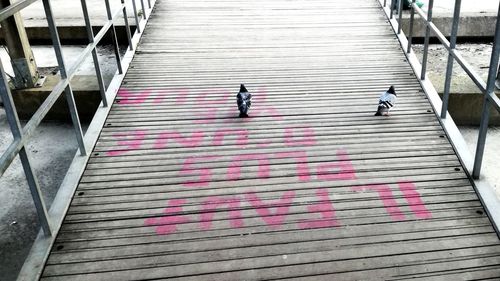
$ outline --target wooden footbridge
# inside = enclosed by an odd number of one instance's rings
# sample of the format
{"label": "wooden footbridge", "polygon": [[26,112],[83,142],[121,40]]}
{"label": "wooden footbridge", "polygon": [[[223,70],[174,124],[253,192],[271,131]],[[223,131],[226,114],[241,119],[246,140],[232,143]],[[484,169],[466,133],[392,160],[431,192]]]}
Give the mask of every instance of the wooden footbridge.
{"label": "wooden footbridge", "polygon": [[[453,280],[498,280],[500,276],[500,241],[468,177],[405,56],[397,38],[378,1],[276,0],[167,0],[157,1],[130,67],[114,102],[43,271],[42,280]],[[398,102],[390,117],[374,117],[379,95],[393,84],[398,94]],[[238,119],[235,95],[243,82],[254,96],[249,119]]]}

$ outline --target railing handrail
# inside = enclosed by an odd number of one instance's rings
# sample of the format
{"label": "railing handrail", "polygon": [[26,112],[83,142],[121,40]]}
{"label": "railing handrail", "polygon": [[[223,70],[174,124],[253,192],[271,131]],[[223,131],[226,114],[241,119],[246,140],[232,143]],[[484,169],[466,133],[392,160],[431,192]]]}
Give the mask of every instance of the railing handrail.
{"label": "railing handrail", "polygon": [[[41,271],[39,265],[44,263],[59,228],[84,167],[89,157],[87,151],[93,147],[97,138],[96,127],[101,127],[109,111],[108,100],[113,100],[130,62],[144,26],[151,13],[155,1],[148,0],[148,9],[146,10],[145,0],[131,0],[136,26],[134,37],[131,33],[127,13],[127,4],[124,0],[120,0],[121,4],[116,10],[112,11],[108,0],[104,0],[108,17],[107,21],[94,36],[88,12],[86,0],[80,0],[89,42],[86,47],[71,66],[66,67],[63,57],[63,53],[57,28],[52,11],[50,0],[42,0],[48,25],[61,76],[61,80],[54,86],[51,92],[23,128],[20,123],[10,89],[8,79],[0,60],[0,96],[3,102],[8,122],[14,138],[0,158],[0,177],[19,154],[43,232],[40,232],[18,279],[27,280],[38,278]],[[75,131],[79,149],[58,192],[49,211],[46,207],[36,176],[31,166],[28,153],[25,147],[36,129],[64,91]],[[102,101],[90,126],[85,135],[83,134],[71,86],[71,78],[76,74],[77,70],[92,53]],[[108,32],[111,32],[117,65],[117,71],[108,89],[104,84],[96,48]],[[123,14],[128,40],[128,51],[121,58],[114,22]],[[0,21],[7,19],[38,0],[20,0],[0,10]],[[140,16],[137,8],[136,1],[140,1],[143,12]]]}
{"label": "railing handrail", "polygon": [[[452,30],[449,42],[432,21],[432,11],[434,0],[429,1],[427,14],[416,5],[416,0],[412,0],[409,31],[408,39],[402,30],[402,5],[401,0],[391,0],[391,8],[387,8],[387,0],[379,0],[392,27],[395,32],[416,75],[434,109],[460,160],[464,166],[478,195],[490,218],[500,238],[500,200],[487,180],[480,178],[480,173],[488,127],[490,104],[500,113],[500,101],[494,92],[498,66],[499,66],[500,40],[500,2],[498,10],[495,34],[487,83],[483,80],[466,60],[455,50],[460,16],[461,0],[455,0],[455,6]],[[481,91],[484,96],[483,108],[477,146],[474,157],[470,153],[467,145],[456,125],[448,112],[448,102],[453,65],[455,59]],[[441,99],[431,82],[426,77],[427,59],[431,30],[448,52],[448,60],[445,83],[445,91]],[[412,49],[413,29],[415,12],[423,19],[426,26],[423,57],[421,65]],[[393,8],[394,1],[398,1],[399,19],[394,19]]]}
{"label": "railing handrail", "polygon": [[[472,175],[475,179],[479,178],[481,169],[488,124],[490,103],[500,113],[500,101],[494,92],[498,66],[499,66],[500,42],[500,3],[499,6],[495,34],[487,81],[485,82],[481,77],[465,59],[461,55],[455,48],[456,46],[460,16],[461,6],[461,0],[455,0],[454,12],[450,40],[448,40],[432,21],[432,12],[434,0],[429,1],[427,14],[416,4],[416,0],[412,0],[411,8],[410,25],[408,39],[407,53],[411,52],[413,33],[414,17],[416,12],[422,20],[423,18],[426,27],[422,65],[422,71],[419,78],[422,80],[426,80],[426,75],[427,57],[431,31],[446,49],[449,53],[445,78],[445,86],[442,101],[441,118],[445,119],[447,116],[451,79],[453,72],[453,62],[456,61],[476,85],[480,91],[484,94],[484,102],[480,126],[480,131]],[[401,0],[398,0],[399,16],[397,33],[401,35],[402,17],[402,7]],[[391,6],[392,6],[395,0],[391,0]],[[391,14],[390,19],[394,18]]]}

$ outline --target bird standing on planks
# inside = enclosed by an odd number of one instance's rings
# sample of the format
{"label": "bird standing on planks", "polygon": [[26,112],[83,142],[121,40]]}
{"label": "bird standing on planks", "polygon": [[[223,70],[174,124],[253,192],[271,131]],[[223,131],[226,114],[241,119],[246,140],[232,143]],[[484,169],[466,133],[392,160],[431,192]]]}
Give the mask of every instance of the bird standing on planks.
{"label": "bird standing on planks", "polygon": [[237,98],[237,102],[238,108],[240,112],[239,117],[241,118],[248,117],[248,110],[250,109],[252,96],[247,90],[243,83],[242,85],[241,83],[239,92],[236,97]]}
{"label": "bird standing on planks", "polygon": [[375,116],[389,116],[389,112],[390,110],[395,104],[397,96],[394,86],[391,85],[389,89],[380,96],[378,108],[376,114],[375,112]]}

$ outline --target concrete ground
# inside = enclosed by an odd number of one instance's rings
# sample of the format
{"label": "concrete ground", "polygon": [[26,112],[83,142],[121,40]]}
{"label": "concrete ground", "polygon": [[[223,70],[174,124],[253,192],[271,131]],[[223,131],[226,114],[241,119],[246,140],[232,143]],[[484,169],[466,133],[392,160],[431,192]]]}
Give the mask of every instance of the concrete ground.
{"label": "concrete ground", "polygon": [[[489,183],[495,190],[498,197],[500,198],[500,174],[497,172],[500,171],[500,127],[490,127],[488,133],[486,143],[486,147],[484,155],[481,175],[485,177]],[[474,127],[467,126],[465,127],[460,127],[459,129],[467,143],[469,148],[473,156],[476,149],[477,142],[478,128]]]}
{"label": "concrete ground", "polygon": [[[0,241],[0,280],[14,280],[26,257],[37,234],[39,226],[35,210],[20,161],[17,159],[0,179]],[[77,145],[73,129],[70,123],[52,122],[48,121],[41,124],[28,146],[28,151],[38,178],[41,190],[49,207],[64,177],[77,149]],[[57,62],[51,46],[34,46],[33,50],[38,66],[46,70],[57,68]],[[114,53],[110,46],[103,46],[98,48],[99,58],[104,76],[113,76],[116,69]],[[11,142],[12,138],[3,107],[0,106],[0,156]],[[66,64],[70,66],[84,47],[80,46],[64,46],[63,51]],[[95,75],[95,70],[90,56],[78,71],[77,76],[88,76]],[[8,56],[4,49],[0,49],[0,57],[8,74],[13,74]],[[83,123],[84,129],[87,125]]]}
{"label": "concrete ground", "polygon": [[[0,275],[0,280],[14,280],[26,257],[37,234],[39,226],[34,205],[31,196],[19,158],[18,157],[0,179]],[[77,149],[77,144],[71,124],[45,122],[36,132],[32,140],[27,147],[31,162],[36,173],[46,204],[50,205],[63,179]],[[0,106],[0,152],[3,152],[10,143],[12,138],[6,119],[4,110]]]}
{"label": "concrete ground", "polygon": [[[58,26],[85,26],[80,1],[56,0],[51,0],[52,10]],[[47,26],[47,22],[43,10],[43,5],[42,1],[37,1],[22,11],[21,14],[25,22],[25,26],[30,27]],[[107,19],[105,4],[105,1],[101,0],[86,0],[89,13],[92,25],[102,25]],[[132,0],[126,0],[129,23],[134,24],[133,19]],[[120,0],[109,0],[112,12],[113,11],[117,10],[120,5]],[[142,14],[142,8],[139,1],[136,2],[138,12]],[[114,24],[123,24],[123,19],[121,18]],[[146,7],[147,9],[147,0],[144,0]]]}
{"label": "concrete ground", "polygon": [[[57,69],[58,63],[52,46],[36,45],[31,47],[38,67],[46,70],[51,69]],[[117,68],[113,47],[108,45],[103,46],[98,46],[97,50],[99,55],[98,59],[100,63],[102,74],[108,76],[113,76]],[[71,67],[86,46],[82,45],[63,45],[63,55],[67,69]],[[92,56],[88,56],[82,65],[78,70],[76,74],[78,76],[95,76],[95,69],[93,63]],[[4,48],[0,48],[0,58],[3,64],[6,73],[10,75],[14,75],[9,56]],[[122,54],[126,51],[125,46],[120,46],[120,50]]]}
{"label": "concrete ground", "polygon": [[[466,15],[478,13],[481,14],[496,14],[498,10],[499,0],[461,0],[462,15]],[[453,8],[456,0],[436,0],[434,2],[433,15],[439,16],[444,15],[453,15]],[[419,0],[424,3],[423,11],[427,11],[429,0]]]}

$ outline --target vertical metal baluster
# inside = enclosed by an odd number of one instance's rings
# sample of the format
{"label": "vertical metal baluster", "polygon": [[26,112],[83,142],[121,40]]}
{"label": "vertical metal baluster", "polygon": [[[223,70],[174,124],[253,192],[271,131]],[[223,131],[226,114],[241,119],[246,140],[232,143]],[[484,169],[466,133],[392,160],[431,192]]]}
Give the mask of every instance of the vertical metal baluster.
{"label": "vertical metal baluster", "polygon": [[394,0],[391,0],[390,7],[390,17],[391,21],[393,19],[394,5]]}
{"label": "vertical metal baluster", "polygon": [[151,1],[152,0],[148,0],[148,6],[150,10],[152,8]]}
{"label": "vertical metal baluster", "polygon": [[398,30],[397,34],[401,34],[402,26],[402,22],[403,6],[403,0],[398,0],[399,5],[398,6],[398,17],[399,15],[398,24]]}
{"label": "vertical metal baluster", "polygon": [[495,86],[496,84],[497,89],[500,89],[500,68],[498,68],[496,79]]}
{"label": "vertical metal baluster", "polygon": [[414,23],[415,11],[416,0],[412,0],[411,9],[410,23],[409,30],[408,40],[407,53],[411,53],[412,43],[414,27]]}
{"label": "vertical metal baluster", "polygon": [[484,151],[488,128],[489,116],[490,105],[489,94],[494,95],[495,81],[496,73],[499,66],[500,48],[500,5],[499,5],[494,42],[490,64],[486,90],[483,106],[483,109],[480,126],[476,151],[473,172],[473,178],[478,179],[480,176]]}
{"label": "vertical metal baluster", "polygon": [[[103,79],[99,62],[96,48],[93,48],[92,51],[93,60],[97,78],[98,83],[103,104],[104,108],[108,106],[106,94],[106,90]],[[81,4],[87,31],[89,43],[91,44],[94,43],[94,36],[89,16],[88,11],[86,0],[81,0]]]}
{"label": "vertical metal baluster", "polygon": [[[62,48],[60,42],[58,33],[53,16],[52,9],[51,10],[50,0],[43,0],[44,9],[47,19],[48,25],[51,35],[54,49],[59,66],[60,74],[62,79],[66,79],[67,77],[66,69],[63,57]],[[79,145],[80,153],[82,156],[86,156],[86,150],[83,138],[83,135],[79,118],[71,86],[71,85],[68,81],[68,85],[65,89],[65,93],[69,109],[76,135],[77,141]]]}
{"label": "vertical metal baluster", "polygon": [[141,5],[143,13],[143,19],[146,19],[146,10],[144,0],[141,0]]}
{"label": "vertical metal baluster", "polygon": [[388,0],[384,0],[383,5],[383,7],[386,7],[387,1]]}
{"label": "vertical metal baluster", "polygon": [[429,25],[432,21],[432,12],[434,0],[430,0],[429,2],[428,11],[428,15],[427,19],[425,37],[424,44],[424,48],[422,64],[421,75],[421,80],[425,80],[426,78],[426,73],[427,63],[429,44],[430,38],[430,34],[431,30]]}
{"label": "vertical metal baluster", "polygon": [[106,11],[107,13],[108,21],[111,21],[110,35],[113,42],[114,49],[116,61],[117,63],[118,73],[121,74],[123,73],[119,48],[116,32],[115,26],[113,22],[112,14],[109,2],[109,0],[105,0]]}
{"label": "vertical metal baluster", "polygon": [[448,55],[448,59],[445,80],[444,90],[442,102],[441,117],[443,119],[447,117],[447,113],[449,101],[449,96],[450,92],[451,82],[453,71],[454,58],[452,54],[456,47],[456,44],[459,24],[460,16],[461,4],[461,0],[456,0],[455,3],[454,13],[450,38],[450,49]]}
{"label": "vertical metal baluster", "polygon": [[133,9],[134,17],[136,25],[136,29],[137,33],[141,33],[141,32],[139,24],[139,19],[136,5],[135,0],[131,0]]}
{"label": "vertical metal baluster", "polygon": [[126,29],[127,36],[129,45],[129,50],[133,50],[132,40],[130,28],[128,21],[128,18],[126,8],[126,4],[124,0],[121,0],[121,2],[123,6],[123,13],[124,21]]}
{"label": "vertical metal baluster", "polygon": [[[51,236],[52,232],[50,224],[50,220],[41,192],[36,176],[31,166],[27,152],[24,145],[19,152],[20,159],[23,167],[37,213],[41,226],[46,236]],[[7,119],[12,133],[15,140],[23,140],[22,129],[12,97],[5,72],[2,64],[0,61],[0,96],[4,104]]]}

